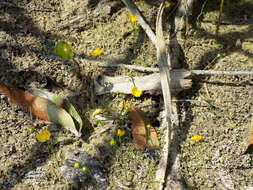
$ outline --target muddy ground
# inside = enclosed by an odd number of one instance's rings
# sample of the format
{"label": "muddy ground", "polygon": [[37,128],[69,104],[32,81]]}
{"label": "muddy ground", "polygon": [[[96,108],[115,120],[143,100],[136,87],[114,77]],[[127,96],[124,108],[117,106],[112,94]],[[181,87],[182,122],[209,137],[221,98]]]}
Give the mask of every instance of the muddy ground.
{"label": "muddy ground", "polygon": [[[98,185],[92,180],[78,184],[67,182],[59,172],[58,168],[64,164],[64,151],[70,149],[85,150],[100,161],[107,181],[107,189],[153,189],[156,167],[159,161],[160,152],[147,150],[143,152],[134,150],[130,131],[131,127],[130,121],[126,118],[116,119],[111,130],[89,140],[90,136],[95,134],[106,126],[91,119],[92,111],[97,108],[107,109],[109,115],[117,110],[118,103],[122,100],[127,100],[143,108],[161,137],[163,132],[159,127],[159,113],[162,109],[161,96],[146,94],[136,99],[129,95],[114,94],[95,97],[92,82],[95,77],[105,74],[110,76],[123,75],[142,75],[146,74],[122,69],[102,68],[94,64],[93,60],[157,67],[156,56],[156,51],[137,23],[133,23],[129,21],[130,14],[120,1],[57,0],[1,0],[0,5],[0,82],[12,86],[26,90],[33,88],[42,88],[67,98],[75,105],[85,122],[84,137],[80,138],[73,137],[69,132],[61,128],[35,118],[24,109],[11,105],[5,96],[0,95],[0,190],[13,189],[99,189]],[[193,88],[180,94],[179,98],[183,100],[202,100],[179,103],[181,124],[178,136],[178,145],[180,152],[181,169],[180,171],[187,189],[245,189],[249,190],[253,188],[253,155],[241,155],[247,146],[247,133],[252,119],[253,105],[253,76],[213,76],[194,78]],[[207,0],[202,12],[197,19],[197,24],[188,27],[187,36],[181,43],[185,56],[185,63],[189,69],[242,70],[253,71],[253,4],[252,0],[230,1],[225,2],[222,24],[220,28],[220,40],[215,40],[215,22],[218,16],[219,2]],[[54,58],[54,45],[59,40],[65,40],[73,45],[75,54],[90,60],[85,62],[62,61]],[[38,132],[47,127],[52,133],[55,140],[59,137],[66,137],[72,141],[64,143],[38,143],[34,134],[28,134],[31,127]],[[140,1],[139,6],[152,27],[155,27],[155,17],[160,1]],[[107,141],[114,135],[116,127],[124,128],[127,132],[120,145],[111,147]],[[95,57],[90,56],[90,52],[97,48],[103,49],[103,55]],[[199,134],[204,140],[200,142],[192,142],[191,137]],[[202,102],[208,100],[209,104]]]}

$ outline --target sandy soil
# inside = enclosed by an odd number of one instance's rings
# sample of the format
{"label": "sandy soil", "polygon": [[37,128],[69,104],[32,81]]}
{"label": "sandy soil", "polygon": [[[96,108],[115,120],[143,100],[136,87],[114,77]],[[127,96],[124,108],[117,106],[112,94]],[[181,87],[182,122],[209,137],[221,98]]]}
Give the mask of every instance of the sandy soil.
{"label": "sandy soil", "polygon": [[[106,126],[91,119],[91,112],[97,108],[103,108],[107,110],[109,115],[116,112],[118,103],[122,100],[127,100],[143,108],[161,137],[163,131],[159,127],[159,113],[162,109],[160,103],[161,96],[145,95],[138,99],[125,95],[118,94],[95,97],[93,91],[92,79],[103,74],[114,76],[119,75],[129,75],[133,76],[143,74],[122,69],[102,68],[91,62],[71,61],[62,61],[54,58],[54,45],[59,40],[65,40],[72,44],[76,54],[91,60],[106,61],[156,67],[156,51],[137,23],[133,23],[129,21],[130,14],[120,1],[57,0],[1,0],[0,5],[0,82],[15,87],[26,90],[33,88],[42,88],[67,98],[75,105],[85,122],[84,137],[80,139],[72,136],[69,132],[59,127],[37,119],[32,116],[24,109],[11,105],[5,96],[0,95],[0,189],[4,190],[11,189],[37,189],[99,189],[95,183],[86,182],[78,184],[67,182],[59,172],[58,168],[64,164],[64,152],[69,149],[84,150],[97,158],[101,163],[105,175],[108,181],[107,189],[153,189],[155,172],[159,159],[160,151],[149,151],[141,152],[133,149],[130,130],[131,124],[127,118],[114,114],[116,118],[112,128],[98,137],[88,140],[90,136],[95,134]],[[179,99],[196,100],[202,100],[202,102],[180,103],[181,127],[178,134],[178,146],[180,150],[181,172],[187,189],[215,189],[219,190],[228,189],[253,189],[253,159],[252,155],[241,155],[247,145],[247,134],[252,118],[253,108],[253,76],[230,76],[194,77],[193,88],[179,95]],[[182,43],[187,66],[191,69],[242,70],[253,71],[253,2],[249,0],[241,0],[240,2],[226,1],[222,24],[220,28],[220,41],[215,40],[215,32],[216,26],[214,22],[218,16],[219,4],[208,0],[196,25],[188,28],[187,38]],[[69,143],[40,143],[36,141],[35,135],[28,132],[31,127],[38,131],[47,128],[52,132],[53,138],[64,137],[71,139]],[[153,28],[159,2],[146,1],[140,1],[139,7]],[[123,127],[127,132],[119,146],[111,147],[107,141],[112,137],[117,127]],[[98,57],[90,57],[90,52],[97,48],[103,49],[103,55]],[[205,139],[200,142],[193,142],[190,137],[200,135]],[[209,104],[203,103],[203,100],[208,100]]]}

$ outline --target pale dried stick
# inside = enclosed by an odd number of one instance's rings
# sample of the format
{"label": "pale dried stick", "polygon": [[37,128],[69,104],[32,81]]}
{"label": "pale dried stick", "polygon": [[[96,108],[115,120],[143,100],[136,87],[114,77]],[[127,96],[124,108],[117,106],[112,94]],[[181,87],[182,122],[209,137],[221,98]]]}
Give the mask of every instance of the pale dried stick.
{"label": "pale dried stick", "polygon": [[[82,58],[76,57],[75,59],[83,63],[90,62],[90,63],[94,63],[99,66],[104,67],[127,68],[126,69],[139,71],[144,72],[159,72],[159,68],[146,67],[142,66],[138,66],[120,63],[113,63],[109,61],[93,60]],[[202,70],[193,70],[175,69],[171,70],[173,71],[177,71],[182,70],[182,72],[189,72],[193,75],[221,75],[228,76],[247,75],[253,75],[253,71],[230,71]],[[41,58],[46,59],[57,61],[61,61],[61,59],[54,55],[47,55],[39,53],[38,54]]]}
{"label": "pale dried stick", "polygon": [[207,70],[190,70],[190,72],[194,75],[224,75],[229,76],[244,75],[253,75],[253,71],[223,71]]}
{"label": "pale dried stick", "polygon": [[157,57],[159,64],[160,77],[161,81],[162,91],[164,101],[165,113],[165,120],[164,125],[166,126],[164,139],[165,143],[163,147],[163,151],[158,167],[156,174],[156,181],[157,179],[159,181],[159,185],[158,189],[161,190],[164,188],[166,174],[168,162],[168,155],[169,147],[171,143],[171,131],[173,127],[174,123],[173,119],[172,106],[171,84],[171,79],[170,72],[171,68],[170,57],[168,53],[167,52],[164,38],[163,34],[162,23],[162,16],[164,8],[164,1],[163,1],[159,8],[156,23],[157,45]]}

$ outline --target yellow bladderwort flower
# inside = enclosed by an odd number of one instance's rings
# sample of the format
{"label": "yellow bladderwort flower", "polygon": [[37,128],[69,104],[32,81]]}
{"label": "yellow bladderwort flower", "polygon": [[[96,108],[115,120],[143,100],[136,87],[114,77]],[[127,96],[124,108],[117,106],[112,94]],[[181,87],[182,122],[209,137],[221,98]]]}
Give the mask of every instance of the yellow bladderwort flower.
{"label": "yellow bladderwort flower", "polygon": [[140,97],[142,94],[143,93],[142,90],[137,90],[139,89],[135,86],[134,85],[131,89],[131,94],[136,97]]}
{"label": "yellow bladderwort flower", "polygon": [[44,142],[48,141],[50,139],[51,135],[51,133],[46,129],[44,130],[43,131],[39,133],[35,136],[38,141],[43,143]]}
{"label": "yellow bladderwort flower", "polygon": [[191,137],[191,140],[194,141],[202,141],[203,139],[203,137],[201,136],[195,136]]}
{"label": "yellow bladderwort flower", "polygon": [[135,23],[139,20],[137,18],[136,16],[130,16],[130,22]]}
{"label": "yellow bladderwort flower", "polygon": [[118,129],[117,131],[117,135],[120,137],[124,136],[125,134],[125,130],[121,129]]}
{"label": "yellow bladderwort flower", "polygon": [[103,54],[103,51],[99,48],[96,49],[91,52],[91,56],[99,56]]}

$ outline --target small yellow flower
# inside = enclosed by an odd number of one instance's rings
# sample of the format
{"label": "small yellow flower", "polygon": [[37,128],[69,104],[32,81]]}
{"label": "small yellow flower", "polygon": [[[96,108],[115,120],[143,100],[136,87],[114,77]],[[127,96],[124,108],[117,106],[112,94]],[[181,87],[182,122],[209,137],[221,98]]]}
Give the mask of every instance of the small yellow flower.
{"label": "small yellow flower", "polygon": [[202,141],[203,139],[203,137],[201,136],[195,136],[191,137],[191,140],[194,141]]}
{"label": "small yellow flower", "polygon": [[170,1],[166,1],[165,3],[165,6],[169,8],[173,6],[174,4],[174,2],[173,2],[169,0]]}
{"label": "small yellow flower", "polygon": [[103,54],[103,51],[100,49],[98,48],[96,49],[91,52],[91,56],[99,56]]}
{"label": "small yellow flower", "polygon": [[130,16],[130,22],[134,23],[138,21],[136,16]]}
{"label": "small yellow flower", "polygon": [[92,114],[93,117],[97,115],[101,114],[105,112],[105,109],[96,109]]}
{"label": "small yellow flower", "polygon": [[125,134],[125,130],[121,129],[118,129],[117,131],[117,135],[120,137],[124,135]]}
{"label": "small yellow flower", "polygon": [[35,136],[38,141],[43,143],[44,142],[48,141],[50,139],[51,135],[51,133],[46,129],[44,130],[43,131],[39,133]]}
{"label": "small yellow flower", "polygon": [[142,94],[143,93],[142,90],[137,90],[139,89],[135,86],[134,85],[131,89],[131,94],[136,97],[140,97]]}
{"label": "small yellow flower", "polygon": [[152,126],[153,125],[149,124],[145,127],[148,129],[152,128]]}

